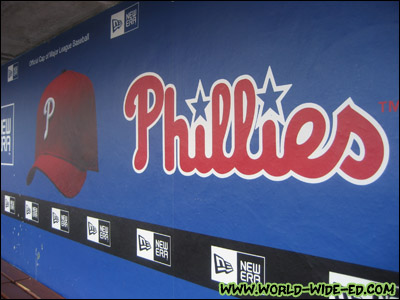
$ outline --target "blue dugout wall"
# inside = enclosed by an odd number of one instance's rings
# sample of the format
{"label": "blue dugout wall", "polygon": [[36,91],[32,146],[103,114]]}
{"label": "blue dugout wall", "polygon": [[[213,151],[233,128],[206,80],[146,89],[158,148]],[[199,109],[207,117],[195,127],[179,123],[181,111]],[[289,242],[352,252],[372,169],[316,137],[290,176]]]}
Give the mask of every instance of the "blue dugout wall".
{"label": "blue dugout wall", "polygon": [[339,283],[392,282],[399,286],[399,2],[179,2],[123,2],[1,67],[1,252],[3,258],[66,297],[116,298],[133,297],[149,298],[218,297],[218,282]]}

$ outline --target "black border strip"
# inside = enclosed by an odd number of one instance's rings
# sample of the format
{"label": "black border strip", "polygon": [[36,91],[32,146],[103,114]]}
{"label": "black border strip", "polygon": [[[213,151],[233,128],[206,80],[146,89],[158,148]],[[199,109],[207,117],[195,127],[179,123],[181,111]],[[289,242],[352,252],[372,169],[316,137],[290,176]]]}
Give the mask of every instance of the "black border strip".
{"label": "black border strip", "polygon": [[[394,282],[399,287],[399,273],[391,271],[364,266],[263,246],[225,239],[148,223],[115,216],[60,204],[1,190],[1,214],[24,222],[50,232],[99,250],[185,280],[213,289],[218,291],[218,282],[211,280],[211,246],[215,246],[230,249],[236,251],[265,257],[266,264],[265,269],[265,282],[288,283],[298,283],[306,285],[310,282],[324,282],[329,283],[329,271],[379,282]],[[171,267],[136,256],[136,232],[137,228],[171,236]],[[111,221],[111,248],[87,240],[86,216]],[[51,207],[69,211],[69,233],[52,228],[51,223]],[[38,223],[25,219],[25,210],[24,206],[25,200],[39,203],[40,215]],[[4,195],[15,197],[16,201],[15,215],[4,211]],[[317,298],[304,294],[298,298]]]}

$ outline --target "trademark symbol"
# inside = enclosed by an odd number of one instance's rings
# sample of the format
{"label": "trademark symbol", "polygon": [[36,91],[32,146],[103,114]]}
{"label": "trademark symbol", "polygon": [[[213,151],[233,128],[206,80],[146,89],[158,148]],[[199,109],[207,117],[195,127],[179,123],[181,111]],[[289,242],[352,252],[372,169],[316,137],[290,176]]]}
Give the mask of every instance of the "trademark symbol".
{"label": "trademark symbol", "polygon": [[[382,101],[378,102],[381,106],[381,112],[389,111],[390,112],[397,112],[399,104],[399,100],[398,99],[396,105],[393,100],[392,102],[391,100],[389,101]],[[388,108],[388,109],[385,110],[385,109],[386,103]]]}

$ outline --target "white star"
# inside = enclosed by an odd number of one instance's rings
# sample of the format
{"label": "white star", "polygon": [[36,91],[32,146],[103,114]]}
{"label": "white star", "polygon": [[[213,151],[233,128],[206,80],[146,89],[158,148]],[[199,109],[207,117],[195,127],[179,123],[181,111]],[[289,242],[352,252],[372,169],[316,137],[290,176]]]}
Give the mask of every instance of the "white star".
{"label": "white star", "polygon": [[210,97],[206,97],[204,91],[201,81],[200,79],[199,82],[195,98],[185,100],[187,104],[193,115],[191,124],[192,124],[198,120],[198,118],[202,118],[205,122],[207,118],[206,108],[210,102]]}
{"label": "white star", "polygon": [[[293,84],[289,84],[277,86],[270,66],[269,65],[268,69],[263,86],[263,87],[256,91],[257,96],[256,100],[258,108],[259,107],[256,124],[256,128],[261,127],[265,121],[270,120],[276,120],[282,124],[284,124],[285,120],[282,108],[281,102]],[[264,102],[258,95],[267,93],[268,84],[270,81],[270,86],[272,86],[273,92],[281,92],[281,93],[275,102],[278,110],[278,113],[271,108],[271,107],[263,114]]]}

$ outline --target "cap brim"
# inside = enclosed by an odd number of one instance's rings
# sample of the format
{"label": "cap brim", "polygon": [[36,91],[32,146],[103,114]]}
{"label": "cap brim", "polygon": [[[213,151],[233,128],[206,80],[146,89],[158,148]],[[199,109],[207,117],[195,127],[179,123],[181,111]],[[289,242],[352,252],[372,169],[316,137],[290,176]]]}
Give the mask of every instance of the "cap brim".
{"label": "cap brim", "polygon": [[86,177],[86,172],[79,169],[75,166],[68,162],[60,158],[49,155],[39,155],[34,164],[28,174],[26,181],[28,186],[32,181],[35,173],[37,169],[43,172],[53,183],[61,193],[65,196],[69,198],[75,197],[80,191],[85,181]]}

